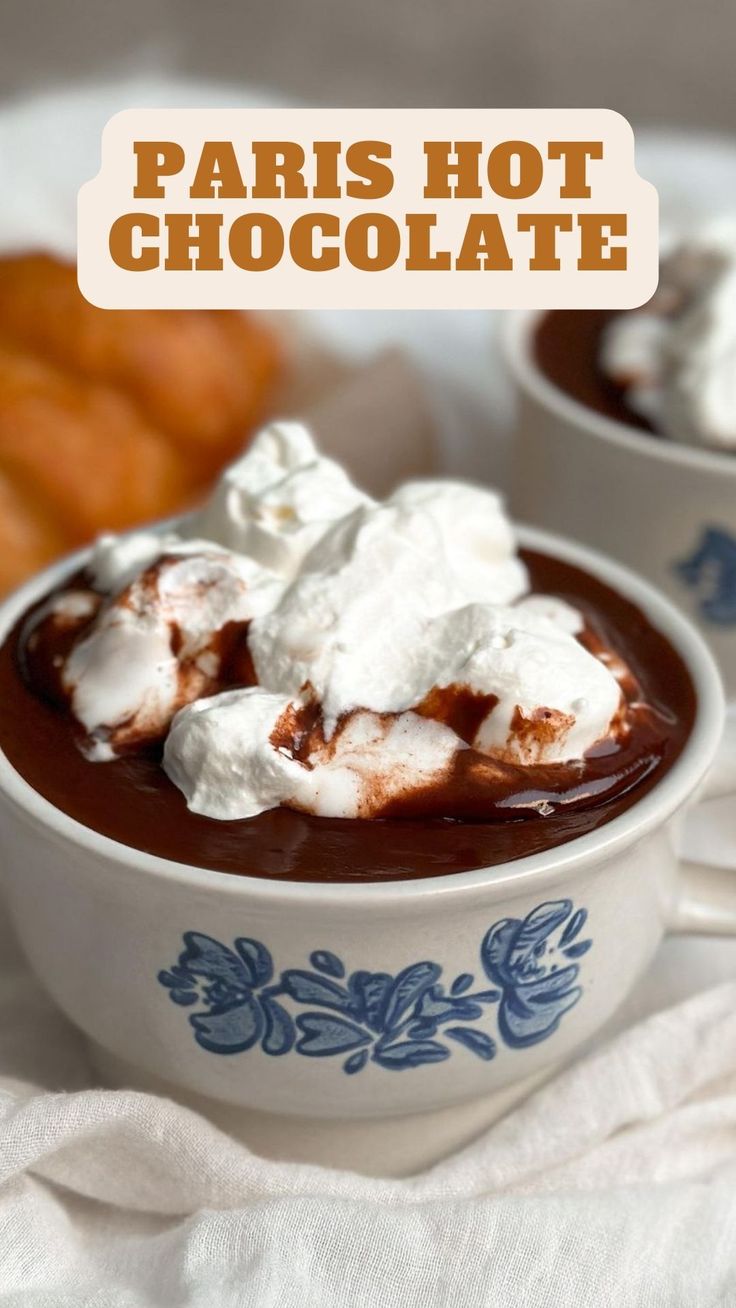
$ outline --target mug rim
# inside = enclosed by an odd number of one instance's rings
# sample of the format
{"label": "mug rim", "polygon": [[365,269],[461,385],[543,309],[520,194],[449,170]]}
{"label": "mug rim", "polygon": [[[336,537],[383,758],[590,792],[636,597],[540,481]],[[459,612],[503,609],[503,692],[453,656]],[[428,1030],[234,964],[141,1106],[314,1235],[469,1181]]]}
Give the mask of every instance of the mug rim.
{"label": "mug rim", "polygon": [[736,478],[736,454],[655,437],[633,425],[601,413],[572,396],[546,376],[535,360],[531,345],[536,326],[550,309],[522,309],[509,311],[501,336],[504,357],[514,379],[521,390],[535,399],[542,408],[552,411],[569,424],[601,440],[610,442],[634,454],[716,475]]}
{"label": "mug rim", "polygon": [[[724,691],[715,661],[698,630],[664,595],[633,571],[590,548],[541,529],[515,524],[519,544],[582,568],[620,592],[641,608],[684,660],[695,689],[696,709],[692,730],[678,758],[651,789],[622,812],[598,828],[548,850],[497,865],[427,877],[366,882],[298,881],[230,873],[175,861],[127,845],[82,824],[41,796],[16,770],[0,747],[0,792],[27,824],[37,824],[44,834],[77,846],[115,868],[115,873],[160,879],[236,898],[316,906],[371,907],[414,903],[439,897],[472,895],[482,889],[504,892],[525,890],[529,881],[552,883],[615,854],[663,823],[693,794],[714,758],[721,736],[725,712]],[[18,588],[0,604],[0,643],[26,609],[61,581],[79,569],[90,552],[89,547],[52,564]]]}

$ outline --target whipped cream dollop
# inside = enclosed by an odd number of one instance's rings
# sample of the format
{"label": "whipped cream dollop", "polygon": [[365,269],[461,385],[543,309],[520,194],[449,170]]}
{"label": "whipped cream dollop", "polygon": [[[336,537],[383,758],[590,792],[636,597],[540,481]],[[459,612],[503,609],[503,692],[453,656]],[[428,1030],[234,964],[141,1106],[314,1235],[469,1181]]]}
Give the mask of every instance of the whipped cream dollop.
{"label": "whipped cream dollop", "polygon": [[309,715],[310,703],[256,688],[232,691],[194,703],[176,718],[166,743],[165,764],[170,778],[181,788],[192,811],[223,819],[243,819],[277,806],[287,806],[320,816],[370,817],[407,791],[429,786],[450,769],[458,748],[458,736],[446,725],[408,712],[386,718],[363,709],[351,714],[333,748],[317,734],[305,759],[299,747],[299,719]]}
{"label": "whipped cream dollop", "polygon": [[736,219],[718,219],[673,246],[662,260],[659,289],[646,307],[615,316],[604,333],[600,361],[603,371],[623,390],[630,407],[648,420],[655,428],[676,441],[726,450],[736,450]]}
{"label": "whipped cream dollop", "polygon": [[361,505],[372,505],[371,498],[355,487],[342,467],[333,460],[319,454],[307,429],[296,421],[273,424],[261,432],[246,455],[225,471],[213,495],[196,518],[197,534],[217,541],[223,546],[251,558],[288,579],[293,577],[311,547],[319,540],[328,526]]}
{"label": "whipped cream dollop", "polygon": [[28,643],[55,649],[54,674],[94,760],[163,741],[163,765],[194,811],[219,819],[248,818],[279,804],[326,816],[373,817],[387,811],[399,798],[441,788],[472,756],[491,791],[497,779],[522,776],[525,768],[580,761],[594,744],[627,731],[618,665],[612,651],[585,648],[582,615],[555,596],[529,595],[529,579],[500,497],[492,491],[448,481],[411,482],[380,504],[354,487],[342,469],[319,454],[305,428],[285,422],[265,429],[224,477],[208,503],[177,532],[142,532],[98,541],[88,568],[89,589],[77,585],[48,602]]}
{"label": "whipped cream dollop", "polygon": [[[85,728],[89,757],[108,759],[129,745],[138,746],[162,737],[179,707],[215,688],[223,674],[223,656],[231,655],[227,633],[238,634],[257,614],[275,603],[281,591],[281,581],[245,556],[218,550],[212,543],[202,541],[196,549],[186,545],[182,553],[169,552],[153,560],[108,603],[102,604],[89,628],[72,647],[60,677],[75,718]],[[245,645],[238,677],[248,672]]]}

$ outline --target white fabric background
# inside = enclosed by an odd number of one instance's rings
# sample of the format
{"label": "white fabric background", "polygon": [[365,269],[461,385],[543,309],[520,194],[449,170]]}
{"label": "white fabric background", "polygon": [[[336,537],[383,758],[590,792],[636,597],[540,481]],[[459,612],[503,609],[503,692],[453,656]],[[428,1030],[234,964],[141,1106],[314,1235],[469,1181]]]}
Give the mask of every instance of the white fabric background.
{"label": "white fabric background", "polygon": [[[411,1181],[377,1181],[310,1167],[264,1162],[193,1113],[152,1095],[96,1089],[83,1042],[37,989],[12,940],[0,906],[0,1304],[49,1308],[271,1308],[503,1308],[524,1303],[525,1308],[711,1308],[736,1305],[736,942],[668,940],[606,1039],[462,1153]],[[0,241],[72,243],[75,186],[94,171],[99,128],[111,111],[125,103],[243,101],[243,95],[193,87],[138,84],[0,112],[0,176],[15,176],[14,207],[0,199]],[[398,339],[442,382],[441,459],[452,472],[486,471],[502,484],[507,461],[509,397],[492,350],[494,323],[483,315],[342,315],[316,315],[311,325],[356,356]],[[709,205],[736,198],[736,154],[728,146],[651,139],[639,151],[640,170],[657,182],[672,212],[695,196]],[[687,835],[688,851],[736,867],[736,811],[721,800],[693,813]]]}
{"label": "white fabric background", "polygon": [[722,983],[623,1032],[560,1075],[466,1150],[421,1176],[407,1181],[380,1181],[312,1167],[264,1162],[186,1109],[152,1095],[90,1088],[84,1045],[37,989],[5,933],[0,940],[0,1304],[36,1308],[247,1308],[440,1308],[565,1308],[569,1305],[621,1308],[707,1308],[736,1304],[736,981]]}

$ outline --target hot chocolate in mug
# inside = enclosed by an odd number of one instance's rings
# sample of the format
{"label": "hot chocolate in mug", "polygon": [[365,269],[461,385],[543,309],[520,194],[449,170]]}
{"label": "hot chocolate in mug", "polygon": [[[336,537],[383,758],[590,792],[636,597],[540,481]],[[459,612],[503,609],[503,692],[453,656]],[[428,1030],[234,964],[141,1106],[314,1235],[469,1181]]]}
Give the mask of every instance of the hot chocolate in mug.
{"label": "hot chocolate in mug", "polygon": [[[689,670],[697,699],[694,725],[682,752],[650,790],[601,827],[555,848],[490,868],[420,879],[356,884],[288,881],[222,873],[150,855],[103,836],[66,815],[35,792],[0,753],[0,817],[3,839],[2,875],[12,920],[32,968],[56,1003],[91,1041],[99,1061],[119,1083],[156,1086],[188,1101],[228,1104],[228,1127],[250,1120],[266,1122],[255,1143],[266,1152],[346,1163],[366,1171],[409,1172],[440,1157],[588,1040],[617,1008],[647,966],[666,931],[736,932],[736,898],[725,874],[677,862],[678,819],[709,773],[711,787],[732,782],[712,770],[723,728],[723,696],[716,666],[701,636],[671,603],[635,575],[597,553],[536,530],[520,529],[520,544],[590,572],[638,606],[678,652]],[[85,562],[81,554],[44,572],[0,608],[0,640],[24,611]]]}
{"label": "hot chocolate in mug", "polygon": [[583,404],[546,377],[535,358],[534,341],[543,314],[531,311],[510,315],[506,327],[506,355],[519,395],[512,502],[513,516],[553,531],[560,531],[632,567],[668,594],[698,625],[718,658],[728,697],[736,697],[736,454],[683,444],[642,431]]}

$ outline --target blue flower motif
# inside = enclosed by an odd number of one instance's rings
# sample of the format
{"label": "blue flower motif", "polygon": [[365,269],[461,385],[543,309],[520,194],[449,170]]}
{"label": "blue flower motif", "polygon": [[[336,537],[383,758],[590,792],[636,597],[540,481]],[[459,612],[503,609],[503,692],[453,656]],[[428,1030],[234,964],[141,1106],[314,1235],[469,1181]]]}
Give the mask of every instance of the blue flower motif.
{"label": "blue flower motif", "polygon": [[481,947],[481,959],[487,977],[502,990],[498,1019],[499,1030],[505,1043],[513,1048],[524,1048],[543,1040],[556,1031],[563,1015],[578,1002],[583,990],[576,984],[580,966],[574,961],[587,953],[592,941],[577,939],[587,919],[587,910],[580,909],[573,913],[572,900],[544,902],[522,920],[510,918],[498,922],[487,932]]}
{"label": "blue flower motif", "polygon": [[[491,1059],[496,1051],[495,1041],[483,1032],[461,1026],[447,1027],[448,1023],[474,1021],[483,1014],[482,1004],[498,1000],[498,992],[486,991],[471,997],[456,992],[448,997],[439,981],[441,967],[427,960],[409,966],[395,976],[382,972],[354,971],[343,983],[336,980],[335,956],[316,952],[309,958],[315,970],[287,969],[282,973],[278,992],[313,1010],[298,1014],[295,1021],[299,1036],[295,1051],[310,1057],[348,1054],[343,1068],[349,1075],[360,1071],[370,1060],[389,1070],[401,1070],[447,1059],[451,1050],[435,1038],[441,1025],[448,1028],[443,1032],[482,1058]],[[468,973],[459,979],[463,991],[473,982]],[[342,964],[339,975],[344,978]]]}
{"label": "blue flower motif", "polygon": [[189,931],[183,934],[184,949],[172,967],[157,974],[173,1003],[198,1009],[188,1015],[196,1040],[203,1049],[216,1054],[237,1054],[258,1045],[270,1057],[294,1052],[306,1057],[340,1057],[345,1074],[354,1075],[371,1062],[389,1071],[401,1071],[447,1060],[455,1045],[488,1062],[497,1055],[497,1041],[477,1024],[488,1005],[499,1005],[498,1030],[506,1045],[519,1049],[545,1039],[556,1030],[564,1013],[581,998],[578,961],[592,942],[578,939],[587,917],[586,909],[574,910],[569,899],[542,904],[522,919],[505,919],[492,926],[481,943],[481,962],[493,988],[474,990],[474,974],[462,971],[445,987],[440,964],[426,960],[409,965],[396,974],[358,969],[349,974],[342,960],[331,950],[317,949],[309,955],[309,968],[288,968],[275,977],[271,953],[260,941],[239,936],[230,947],[203,933]]}
{"label": "blue flower motif", "polygon": [[682,582],[698,594],[698,607],[702,618],[716,625],[729,626],[736,624],[736,538],[723,528],[710,526],[704,528],[697,546],[689,556],[675,564],[675,570]]}
{"label": "blue flower motif", "polygon": [[271,954],[261,942],[241,937],[235,940],[233,950],[205,934],[185,931],[183,938],[186,947],[172,968],[158,973],[158,981],[167,988],[173,1002],[187,1007],[201,1001],[206,1011],[191,1014],[189,1020],[194,1030],[197,1043],[206,1050],[222,1054],[233,1054],[245,1051],[260,1041],[263,1051],[272,1055],[283,1055],[293,1047],[295,1036],[294,1024],[288,1012],[273,997],[268,985],[274,975]]}

